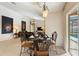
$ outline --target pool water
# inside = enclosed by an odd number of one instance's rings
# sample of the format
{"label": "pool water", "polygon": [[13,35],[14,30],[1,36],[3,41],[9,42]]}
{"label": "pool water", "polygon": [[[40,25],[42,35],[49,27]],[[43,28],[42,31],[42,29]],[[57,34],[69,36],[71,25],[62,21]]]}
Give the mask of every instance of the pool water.
{"label": "pool water", "polygon": [[74,36],[70,36],[70,39],[76,42],[78,42],[78,38]]}

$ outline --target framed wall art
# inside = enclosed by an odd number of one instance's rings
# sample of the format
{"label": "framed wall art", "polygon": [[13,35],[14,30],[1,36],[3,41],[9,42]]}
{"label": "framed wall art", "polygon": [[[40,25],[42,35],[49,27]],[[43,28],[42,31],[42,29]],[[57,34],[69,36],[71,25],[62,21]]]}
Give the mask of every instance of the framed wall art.
{"label": "framed wall art", "polygon": [[13,33],[13,18],[8,17],[4,16],[2,16],[2,34],[11,33]]}
{"label": "framed wall art", "polygon": [[26,31],[26,22],[24,21],[22,21],[21,29],[22,31]]}

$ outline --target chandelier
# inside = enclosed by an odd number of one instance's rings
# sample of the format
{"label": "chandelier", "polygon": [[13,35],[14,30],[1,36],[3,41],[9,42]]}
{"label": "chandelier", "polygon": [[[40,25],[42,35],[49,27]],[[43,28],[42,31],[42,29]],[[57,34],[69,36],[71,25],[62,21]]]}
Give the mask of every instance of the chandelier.
{"label": "chandelier", "polygon": [[46,18],[48,14],[48,9],[45,2],[44,1],[43,8],[43,17]]}

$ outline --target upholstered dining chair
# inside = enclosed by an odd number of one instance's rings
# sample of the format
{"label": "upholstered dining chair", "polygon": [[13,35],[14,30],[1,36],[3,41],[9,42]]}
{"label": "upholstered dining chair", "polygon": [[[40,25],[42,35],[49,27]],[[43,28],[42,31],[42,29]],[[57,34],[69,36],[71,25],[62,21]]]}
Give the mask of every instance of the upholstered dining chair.
{"label": "upholstered dining chair", "polygon": [[[25,37],[25,34],[23,32],[21,35],[21,48],[20,55],[21,57],[22,53],[27,53],[31,55],[31,53],[28,53],[28,50],[32,50],[31,49],[33,45],[33,41],[27,41]],[[27,47],[27,51],[26,49]],[[26,50],[26,51],[25,52],[25,50]]]}
{"label": "upholstered dining chair", "polygon": [[44,44],[43,43],[44,47],[39,47],[37,39],[34,43],[35,43],[35,45],[34,49],[35,47],[34,52],[34,56],[49,56],[49,43]]}
{"label": "upholstered dining chair", "polygon": [[54,49],[57,55],[57,50],[56,45],[57,35],[58,35],[56,31],[52,33],[51,41],[51,45]]}

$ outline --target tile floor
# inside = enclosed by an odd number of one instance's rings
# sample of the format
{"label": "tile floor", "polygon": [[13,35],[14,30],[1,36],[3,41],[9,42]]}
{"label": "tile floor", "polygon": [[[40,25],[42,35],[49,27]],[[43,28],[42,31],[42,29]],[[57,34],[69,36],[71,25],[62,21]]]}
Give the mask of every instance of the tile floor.
{"label": "tile floor", "polygon": [[[13,40],[0,41],[0,56],[19,56],[20,54],[20,44],[21,44],[19,39],[11,39]],[[57,55],[56,53],[51,46],[49,49],[49,56],[70,56],[70,54],[66,53],[64,49],[60,47],[57,47]],[[22,54],[22,56],[29,56],[29,54],[25,53],[27,54]]]}

